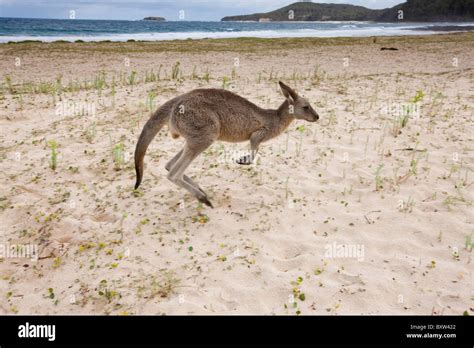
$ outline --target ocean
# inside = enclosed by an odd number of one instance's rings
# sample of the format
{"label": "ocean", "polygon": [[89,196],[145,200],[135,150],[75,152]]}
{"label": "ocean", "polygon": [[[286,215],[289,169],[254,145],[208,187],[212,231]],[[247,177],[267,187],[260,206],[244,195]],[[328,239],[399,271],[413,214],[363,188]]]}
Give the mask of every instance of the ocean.
{"label": "ocean", "polygon": [[0,18],[0,42],[32,40],[38,40],[48,42],[59,40],[76,41],[74,40],[93,41],[109,40],[113,41],[144,40],[151,41],[160,40],[218,38],[256,37],[261,38],[296,37],[352,37],[394,35],[425,35],[437,33],[434,29],[438,26],[445,26],[474,25],[474,23],[383,23],[361,22],[271,22],[267,23],[249,22],[211,22],[189,21],[168,21],[164,22],[146,21],[51,19]]}

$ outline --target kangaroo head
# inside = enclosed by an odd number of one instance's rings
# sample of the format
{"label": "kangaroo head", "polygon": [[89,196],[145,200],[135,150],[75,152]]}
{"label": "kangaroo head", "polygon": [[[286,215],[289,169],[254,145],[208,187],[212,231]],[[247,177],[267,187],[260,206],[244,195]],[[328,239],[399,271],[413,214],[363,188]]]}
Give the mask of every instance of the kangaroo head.
{"label": "kangaroo head", "polygon": [[280,81],[279,84],[283,93],[289,104],[289,113],[293,115],[297,119],[302,119],[310,122],[314,122],[318,120],[319,116],[306,99],[300,96],[291,88]]}

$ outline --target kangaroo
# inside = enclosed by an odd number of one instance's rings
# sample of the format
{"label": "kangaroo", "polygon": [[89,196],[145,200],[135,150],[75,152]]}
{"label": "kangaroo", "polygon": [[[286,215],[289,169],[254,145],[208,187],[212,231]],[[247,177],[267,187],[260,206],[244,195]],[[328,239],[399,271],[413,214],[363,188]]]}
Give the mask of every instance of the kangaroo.
{"label": "kangaroo", "polygon": [[311,122],[317,121],[319,116],[306,99],[300,96],[291,88],[280,81],[279,85],[286,100],[282,103],[278,109],[263,109],[244,98],[227,90],[219,89],[197,89],[169,100],[156,110],[144,126],[135,149],[136,190],[141,183],[143,176],[143,161],[147,148],[155,136],[167,122],[173,139],[182,136],[186,141],[184,148],[169,161],[164,168],[169,172],[167,178],[176,185],[189,191],[196,199],[212,208],[213,206],[205,192],[190,178],[183,173],[195,158],[217,140],[232,142],[241,142],[250,140],[251,153],[235,161],[241,165],[248,165],[252,163],[258,151],[260,144],[277,136],[283,132],[294,119],[302,119]]}

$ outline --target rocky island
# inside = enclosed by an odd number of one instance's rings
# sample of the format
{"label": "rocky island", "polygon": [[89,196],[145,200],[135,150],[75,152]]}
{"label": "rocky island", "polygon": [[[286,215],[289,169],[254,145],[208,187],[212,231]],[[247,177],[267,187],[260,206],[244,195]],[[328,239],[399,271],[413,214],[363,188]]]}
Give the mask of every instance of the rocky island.
{"label": "rocky island", "polygon": [[146,17],[142,20],[149,21],[165,21],[167,20],[163,17],[153,16],[149,16],[151,17]]}

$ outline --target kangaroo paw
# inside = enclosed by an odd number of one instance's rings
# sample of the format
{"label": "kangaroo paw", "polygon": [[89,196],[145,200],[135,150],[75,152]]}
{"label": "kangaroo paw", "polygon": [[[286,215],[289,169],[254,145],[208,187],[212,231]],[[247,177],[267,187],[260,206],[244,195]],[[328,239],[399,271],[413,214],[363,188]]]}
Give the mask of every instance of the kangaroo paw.
{"label": "kangaroo paw", "polygon": [[208,196],[203,196],[205,197],[198,198],[199,201],[204,204],[212,208],[214,208],[212,204],[207,197]]}
{"label": "kangaroo paw", "polygon": [[251,157],[250,155],[245,155],[247,156],[244,156],[237,160],[236,163],[242,165],[248,165],[252,164]]}

